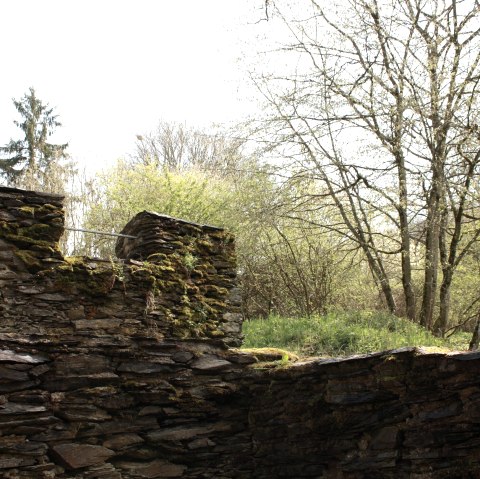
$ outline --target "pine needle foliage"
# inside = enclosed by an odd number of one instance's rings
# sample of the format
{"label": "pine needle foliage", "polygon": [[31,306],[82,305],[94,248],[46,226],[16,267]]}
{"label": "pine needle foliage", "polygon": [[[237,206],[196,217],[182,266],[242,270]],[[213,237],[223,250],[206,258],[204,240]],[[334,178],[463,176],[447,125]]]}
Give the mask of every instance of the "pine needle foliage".
{"label": "pine needle foliage", "polygon": [[58,120],[58,116],[53,113],[53,108],[49,108],[49,104],[44,104],[36,95],[34,88],[30,88],[28,93],[19,100],[12,100],[21,118],[20,122],[15,119],[14,124],[22,130],[23,138],[16,140],[12,139],[4,146],[0,148],[0,174],[9,184],[18,186],[23,178],[27,176],[33,176],[40,178],[48,174],[49,166],[54,162],[66,157],[66,150],[68,144],[52,144],[47,140],[61,124]]}

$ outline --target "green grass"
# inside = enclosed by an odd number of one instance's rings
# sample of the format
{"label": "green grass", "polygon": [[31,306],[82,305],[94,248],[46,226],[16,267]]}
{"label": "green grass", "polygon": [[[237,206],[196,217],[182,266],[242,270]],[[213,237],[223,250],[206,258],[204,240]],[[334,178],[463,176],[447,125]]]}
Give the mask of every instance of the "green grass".
{"label": "green grass", "polygon": [[244,323],[243,330],[245,337],[244,348],[276,347],[289,350],[303,356],[315,356],[319,355],[338,356],[373,352],[398,348],[408,346],[431,346],[462,350],[467,349],[470,335],[466,334],[457,335],[447,340],[436,338],[420,326],[405,319],[395,317],[386,313],[372,312],[334,312],[326,315],[309,318],[287,318],[272,316],[267,319],[250,320]]}

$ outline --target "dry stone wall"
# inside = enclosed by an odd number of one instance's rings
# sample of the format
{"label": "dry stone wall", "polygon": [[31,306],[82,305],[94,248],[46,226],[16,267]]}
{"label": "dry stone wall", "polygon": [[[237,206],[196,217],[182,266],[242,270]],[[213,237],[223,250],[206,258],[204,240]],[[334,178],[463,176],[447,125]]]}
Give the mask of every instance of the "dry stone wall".
{"label": "dry stone wall", "polygon": [[184,337],[192,336],[219,338],[227,345],[238,347],[241,343],[241,321],[240,306],[241,298],[239,290],[236,286],[236,263],[233,236],[220,228],[192,223],[151,212],[144,211],[133,218],[121,232],[126,236],[119,238],[116,247],[116,256],[131,261],[147,261],[155,275],[156,288],[158,299],[153,306],[157,314],[162,317],[162,324],[168,318],[175,323],[175,331]]}
{"label": "dry stone wall", "polygon": [[246,352],[234,348],[241,343],[239,295],[235,285],[234,239],[221,229],[184,222],[150,212],[139,213],[126,227],[117,247],[118,261],[87,258],[62,258],[57,243],[63,228],[62,197],[0,187],[0,478],[21,479],[259,478],[480,478],[480,358],[478,353],[448,354],[411,349],[344,359],[318,359],[287,364],[277,352]]}

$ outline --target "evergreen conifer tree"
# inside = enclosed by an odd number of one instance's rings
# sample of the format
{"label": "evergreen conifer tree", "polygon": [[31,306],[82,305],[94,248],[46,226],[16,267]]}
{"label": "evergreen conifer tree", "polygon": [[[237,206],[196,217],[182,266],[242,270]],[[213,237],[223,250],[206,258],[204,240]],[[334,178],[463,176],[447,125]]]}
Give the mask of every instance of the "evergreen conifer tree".
{"label": "evergreen conifer tree", "polygon": [[26,176],[35,177],[40,184],[44,183],[45,177],[48,173],[49,166],[55,161],[66,157],[66,149],[69,144],[53,144],[48,142],[48,138],[54,133],[55,128],[62,124],[57,120],[58,116],[53,114],[53,108],[49,108],[49,104],[45,104],[36,96],[34,88],[30,88],[28,93],[18,100],[13,99],[14,104],[21,117],[21,121],[13,121],[23,132],[24,138],[17,140],[11,139],[9,143],[0,148],[0,174],[9,184],[19,185]]}

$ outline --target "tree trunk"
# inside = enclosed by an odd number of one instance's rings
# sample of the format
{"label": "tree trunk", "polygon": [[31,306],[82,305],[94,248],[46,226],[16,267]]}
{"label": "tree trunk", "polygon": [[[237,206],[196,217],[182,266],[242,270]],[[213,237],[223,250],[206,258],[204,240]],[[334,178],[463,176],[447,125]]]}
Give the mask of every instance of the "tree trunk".
{"label": "tree trunk", "polygon": [[404,294],[406,311],[406,315],[411,321],[415,320],[416,314],[416,304],[415,295],[412,284],[412,279],[410,255],[410,239],[408,219],[407,208],[408,202],[407,179],[403,155],[397,154],[397,163],[399,179],[399,205],[398,209],[401,241],[401,255],[402,277],[402,282]]}
{"label": "tree trunk", "polygon": [[395,315],[397,312],[397,308],[392,289],[389,282],[388,278],[385,272],[381,266],[375,260],[368,248],[363,248],[366,255],[370,270],[374,278],[380,285],[381,290],[387,305],[389,312]]}
{"label": "tree trunk", "polygon": [[411,276],[411,270],[410,255],[409,251],[402,251],[402,283],[404,292],[405,300],[406,314],[407,318],[413,321],[416,319],[416,301],[415,294],[413,288]]}
{"label": "tree trunk", "polygon": [[438,216],[438,199],[434,188],[429,199],[429,209],[427,219],[426,247],[425,256],[424,281],[422,304],[420,319],[420,324],[430,330],[432,329],[434,308],[436,292],[439,257],[439,228],[437,216]]}
{"label": "tree trunk", "polygon": [[439,316],[435,324],[434,329],[435,334],[439,336],[444,337],[448,324],[449,315],[450,309],[450,298],[451,284],[453,276],[449,268],[448,272],[444,272],[444,277],[440,289],[440,297]]}
{"label": "tree trunk", "polygon": [[383,294],[387,304],[387,306],[390,312],[391,313],[395,315],[397,312],[397,308],[391,287],[386,277],[380,281]]}
{"label": "tree trunk", "polygon": [[449,222],[447,206],[442,204],[442,210],[439,234],[439,251],[442,268],[442,282],[440,288],[439,303],[439,315],[434,326],[434,334],[438,336],[444,337],[448,324],[450,308],[450,294],[454,271],[454,264],[457,252],[458,244],[460,236],[460,230],[461,222],[457,221],[461,216],[455,218],[455,226],[454,233],[451,240],[449,252],[447,252],[447,230]]}
{"label": "tree trunk", "polygon": [[479,317],[477,320],[476,326],[475,326],[471,341],[470,342],[469,347],[469,351],[477,351],[479,346],[480,338],[480,315],[479,313]]}

